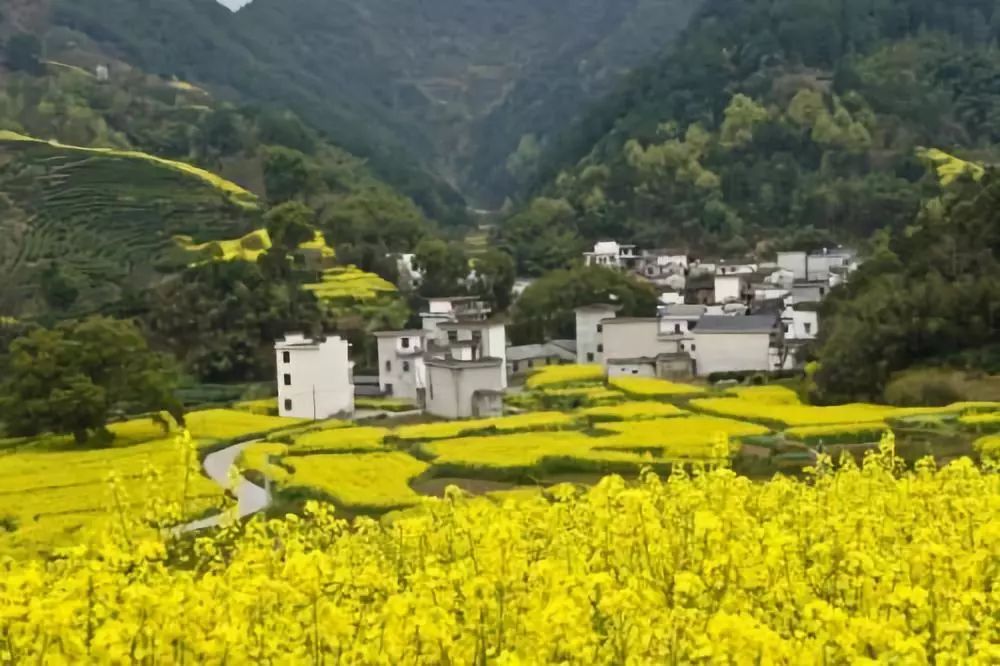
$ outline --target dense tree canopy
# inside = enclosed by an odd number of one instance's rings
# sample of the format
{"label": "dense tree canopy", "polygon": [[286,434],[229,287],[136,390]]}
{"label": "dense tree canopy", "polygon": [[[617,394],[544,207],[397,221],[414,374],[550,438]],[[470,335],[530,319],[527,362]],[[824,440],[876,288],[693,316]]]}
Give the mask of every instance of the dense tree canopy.
{"label": "dense tree canopy", "polygon": [[[987,161],[997,158],[1000,128],[1000,53],[995,48],[1000,22],[1000,6],[993,0],[972,0],[960,4],[938,0],[708,0],[677,45],[634,77],[634,82],[564,134],[564,141],[540,157],[538,188],[545,200],[558,199],[569,209],[560,216],[559,231],[591,241],[606,237],[648,246],[682,245],[712,251],[753,246],[757,240],[786,238],[788,230],[810,226],[830,231],[842,241],[865,237],[885,225],[901,228],[914,220],[921,199],[934,191],[916,157],[917,148],[932,146]],[[519,266],[536,262],[529,245],[513,246]],[[516,228],[536,205],[533,201],[509,220]]]}
{"label": "dense tree canopy", "polygon": [[[997,345],[1000,336],[1000,173],[989,172],[981,182],[967,181],[958,184],[942,198],[927,205],[915,225],[880,239],[872,257],[845,288],[834,291],[825,308],[821,342],[818,353],[820,368],[816,376],[820,398],[831,401],[880,398],[893,373],[916,364],[947,362],[967,351]],[[977,361],[977,369],[990,369]]]}
{"label": "dense tree canopy", "polygon": [[173,379],[167,359],[151,351],[139,330],[130,322],[97,317],[76,323],[66,323],[49,330],[37,329],[13,341],[0,388],[0,418],[11,435],[31,436],[49,432],[72,434],[78,443],[86,443],[94,434],[102,444],[111,440],[104,426],[115,409],[131,413],[166,410],[179,420],[184,421],[180,406],[173,396]]}
{"label": "dense tree canopy", "polygon": [[654,316],[657,302],[656,293],[650,285],[627,274],[603,267],[579,267],[569,270],[557,270],[549,273],[529,286],[514,304],[511,311],[510,334],[516,345],[558,338],[575,338],[575,308],[596,303],[609,303],[621,305],[620,314],[624,316]]}

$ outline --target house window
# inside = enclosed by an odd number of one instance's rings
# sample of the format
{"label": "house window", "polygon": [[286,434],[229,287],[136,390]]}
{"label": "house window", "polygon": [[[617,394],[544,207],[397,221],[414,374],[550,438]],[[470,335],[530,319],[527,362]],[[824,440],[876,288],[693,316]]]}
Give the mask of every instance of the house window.
{"label": "house window", "polygon": [[819,294],[822,298],[825,294],[826,290],[824,287],[820,287],[819,290]]}
{"label": "house window", "polygon": [[290,374],[284,374],[283,378],[283,382],[285,386],[290,386],[292,382]]}
{"label": "house window", "polygon": [[588,352],[587,355],[587,361],[589,362],[593,362],[595,357],[594,353],[592,352]]}
{"label": "house window", "polygon": [[429,382],[428,384],[429,396],[433,401],[434,397],[433,384]]}
{"label": "house window", "polygon": [[674,327],[674,333],[676,334],[680,334],[681,332],[681,325],[679,324],[675,324]]}
{"label": "house window", "polygon": [[598,333],[602,333],[603,329],[603,325],[601,324],[597,324],[596,329],[596,330]]}
{"label": "house window", "polygon": [[519,371],[519,362],[515,361],[513,362],[512,363],[512,371],[515,373]]}
{"label": "house window", "polygon": [[806,322],[805,324],[804,322],[804,328],[806,335],[811,334],[812,325],[810,322]]}
{"label": "house window", "polygon": [[529,359],[527,362],[528,368],[532,368],[534,367],[534,363],[533,359]]}
{"label": "house window", "polygon": [[392,363],[388,359],[385,363],[385,368],[386,372],[391,372],[392,368]]}
{"label": "house window", "polygon": [[598,344],[597,349],[597,350],[599,353],[603,353],[604,349],[604,345],[602,344]]}
{"label": "house window", "polygon": [[409,349],[410,347],[410,340],[408,337],[405,337],[401,338],[401,347],[404,349]]}
{"label": "house window", "polygon": [[633,375],[638,375],[638,369],[633,369],[632,372]]}
{"label": "house window", "polygon": [[292,409],[292,400],[290,399],[285,399],[284,402],[284,407],[285,411],[291,411]]}
{"label": "house window", "polygon": [[450,343],[453,343],[458,341],[458,332],[456,331],[448,331],[448,339]]}
{"label": "house window", "polygon": [[696,345],[692,343],[690,349],[692,352],[696,351]]}
{"label": "house window", "polygon": [[407,361],[403,361],[402,366],[402,371],[405,373],[410,371],[410,363]]}
{"label": "house window", "polygon": [[290,363],[290,352],[288,351],[284,351],[283,354],[283,363]]}

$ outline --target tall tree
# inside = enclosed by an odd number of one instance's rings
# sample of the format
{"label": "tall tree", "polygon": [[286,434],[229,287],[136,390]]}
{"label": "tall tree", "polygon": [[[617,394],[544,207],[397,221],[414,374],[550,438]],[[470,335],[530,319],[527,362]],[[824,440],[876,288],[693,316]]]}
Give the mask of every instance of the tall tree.
{"label": "tall tree", "polygon": [[150,350],[144,337],[132,322],[95,317],[76,323],[67,323],[50,330],[36,330],[15,340],[11,345],[5,376],[0,387],[0,415],[11,435],[32,436],[48,432],[71,433],[79,445],[88,442],[95,435],[98,442],[109,442],[112,438],[105,425],[113,410],[140,412],[165,410],[182,423],[183,414],[179,403],[173,395],[173,376],[168,358]]}

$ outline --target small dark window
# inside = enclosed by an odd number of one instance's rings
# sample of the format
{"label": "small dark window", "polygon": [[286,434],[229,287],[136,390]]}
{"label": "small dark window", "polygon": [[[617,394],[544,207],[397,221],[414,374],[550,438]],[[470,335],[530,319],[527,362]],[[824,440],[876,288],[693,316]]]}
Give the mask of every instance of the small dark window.
{"label": "small dark window", "polygon": [[402,370],[404,373],[410,371],[410,363],[407,361],[403,361],[402,366]]}
{"label": "small dark window", "polygon": [[288,351],[284,351],[283,354],[283,363],[290,363],[290,352]]}
{"label": "small dark window", "polygon": [[284,374],[283,379],[284,385],[286,386],[290,386],[292,382],[290,374]]}
{"label": "small dark window", "polygon": [[528,368],[533,368],[534,366],[534,361],[530,359],[527,362]]}
{"label": "small dark window", "polygon": [[385,364],[385,370],[390,373],[392,369],[392,365],[391,361],[386,361]]}
{"label": "small dark window", "polygon": [[433,384],[429,382],[428,386],[430,399],[431,398],[433,401],[434,397]]}
{"label": "small dark window", "polygon": [[637,375],[639,371],[637,370],[639,369],[633,369],[632,372],[633,375]]}
{"label": "small dark window", "polygon": [[679,324],[675,324],[674,326],[674,330],[675,334],[680,334],[681,332],[681,325]]}
{"label": "small dark window", "polygon": [[691,344],[690,352],[691,351],[696,351],[696,346],[695,344]]}
{"label": "small dark window", "polygon": [[826,290],[824,287],[820,287],[819,290],[819,294],[821,297],[825,295]]}
{"label": "small dark window", "polygon": [[596,329],[598,333],[601,333],[603,330],[603,325],[601,324],[597,324]]}
{"label": "small dark window", "polygon": [[595,357],[594,353],[588,351],[587,356],[587,361],[589,362],[593,362]]}
{"label": "small dark window", "polygon": [[804,329],[806,334],[811,334],[812,325],[808,322],[807,322],[805,323],[804,324]]}
{"label": "small dark window", "polygon": [[408,349],[410,346],[410,339],[407,337],[403,337],[401,340],[401,345],[403,349]]}
{"label": "small dark window", "polygon": [[603,353],[604,349],[604,345],[602,344],[598,344],[597,349],[597,350],[599,353]]}
{"label": "small dark window", "polygon": [[448,340],[453,343],[458,341],[458,332],[456,331],[448,331]]}
{"label": "small dark window", "polygon": [[292,410],[292,400],[290,399],[285,399],[284,402],[284,408],[287,412]]}
{"label": "small dark window", "polygon": [[512,363],[512,371],[516,373],[517,372],[519,371],[519,362],[515,361],[513,362]]}

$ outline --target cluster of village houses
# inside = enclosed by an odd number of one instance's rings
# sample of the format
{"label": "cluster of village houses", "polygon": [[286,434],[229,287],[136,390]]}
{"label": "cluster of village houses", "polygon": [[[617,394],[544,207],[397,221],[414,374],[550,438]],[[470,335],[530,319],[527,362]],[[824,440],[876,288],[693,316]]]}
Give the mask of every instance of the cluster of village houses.
{"label": "cluster of village houses", "polygon": [[[840,248],[818,252],[779,252],[775,261],[692,259],[685,253],[661,251],[637,252],[636,246],[600,241],[584,258],[586,264],[632,272],[656,286],[661,298],[657,310],[644,317],[623,317],[616,303],[595,303],[576,309],[576,337],[572,340],[551,340],[523,346],[508,346],[504,320],[492,316],[488,305],[474,297],[428,298],[420,329],[377,332],[378,378],[357,378],[377,394],[410,401],[430,415],[451,419],[497,415],[503,411],[502,397],[509,383],[541,366],[566,363],[601,364],[609,377],[636,376],[681,379],[739,372],[768,372],[793,369],[800,363],[799,349],[819,334],[818,306],[832,288],[845,281],[859,263],[855,251]],[[292,333],[275,344],[280,415],[317,419],[353,413],[356,388],[349,344],[338,336],[316,340]]]}

